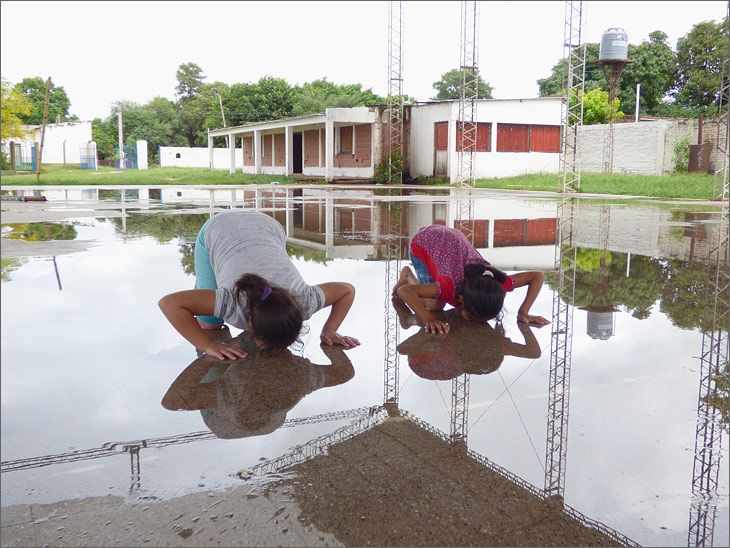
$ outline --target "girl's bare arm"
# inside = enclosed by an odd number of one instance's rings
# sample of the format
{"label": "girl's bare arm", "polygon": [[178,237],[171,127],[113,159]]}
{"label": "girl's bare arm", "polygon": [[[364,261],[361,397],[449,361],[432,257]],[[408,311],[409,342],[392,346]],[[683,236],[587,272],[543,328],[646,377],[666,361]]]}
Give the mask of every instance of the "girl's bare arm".
{"label": "girl's bare arm", "polygon": [[424,306],[421,300],[422,298],[431,299],[435,298],[437,293],[437,289],[435,284],[413,284],[400,286],[397,290],[398,297],[404,301],[425,325],[426,331],[429,332],[448,333],[449,329],[448,323],[445,322]]}
{"label": "girl's bare arm", "polygon": [[335,344],[347,347],[353,347],[360,344],[359,340],[352,337],[339,335],[337,331],[347,315],[354,301],[355,293],[355,288],[351,284],[344,282],[326,282],[317,286],[322,289],[325,299],[325,306],[331,306],[330,314],[323,327],[320,337],[322,342],[327,345],[331,345]]}
{"label": "girl's bare arm", "polygon": [[515,274],[512,276],[515,288],[521,287],[526,285],[528,286],[527,293],[523,302],[518,311],[517,322],[524,322],[541,326],[551,323],[543,317],[530,315],[529,312],[540,291],[544,281],[544,273],[537,271],[529,271]]}
{"label": "girl's bare arm", "polygon": [[197,348],[209,355],[222,360],[227,359],[236,359],[246,357],[247,353],[236,344],[227,344],[216,341],[201,328],[195,316],[200,315],[213,315],[215,306],[215,290],[187,290],[166,295],[157,302],[163,313],[177,331],[187,340]]}

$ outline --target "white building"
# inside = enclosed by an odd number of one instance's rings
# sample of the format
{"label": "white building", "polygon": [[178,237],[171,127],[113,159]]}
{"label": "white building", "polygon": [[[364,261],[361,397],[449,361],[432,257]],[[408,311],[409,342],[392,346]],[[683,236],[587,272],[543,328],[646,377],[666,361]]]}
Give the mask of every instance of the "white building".
{"label": "white building", "polygon": [[[43,144],[42,163],[47,164],[80,163],[80,150],[82,146],[87,146],[92,139],[91,121],[73,121],[67,122],[47,124],[46,126]],[[23,126],[27,133],[25,139],[11,139],[7,142],[19,143],[24,147],[31,147],[35,143],[41,143],[41,126]]]}
{"label": "white building", "polygon": [[[387,127],[384,106],[373,107],[327,108],[325,113],[209,130],[208,155],[210,168],[223,167],[217,163],[213,143],[213,137],[229,137],[228,168],[232,174],[240,167],[245,173],[322,177],[329,181],[337,179],[372,179],[376,167],[385,157],[383,144]],[[546,97],[533,99],[479,100],[477,110],[477,127],[476,178],[503,177],[538,172],[557,172],[559,167],[561,97]],[[406,106],[404,113],[404,140],[402,149],[411,176],[439,176],[455,181],[459,139],[457,132],[459,101],[442,101]]]}

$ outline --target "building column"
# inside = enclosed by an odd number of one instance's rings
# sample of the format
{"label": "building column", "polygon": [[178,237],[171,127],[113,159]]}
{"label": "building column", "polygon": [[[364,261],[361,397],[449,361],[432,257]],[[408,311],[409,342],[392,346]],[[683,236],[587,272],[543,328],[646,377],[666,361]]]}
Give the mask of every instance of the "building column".
{"label": "building column", "polygon": [[260,130],[254,130],[253,143],[254,165],[254,174],[261,174],[261,134]]}
{"label": "building column", "polygon": [[285,129],[285,173],[287,177],[292,176],[293,174],[293,157],[294,153],[293,148],[293,127],[288,125]]}
{"label": "building column", "polygon": [[334,152],[334,128],[332,120],[327,120],[325,124],[325,179],[328,183],[332,180],[333,176]]}
{"label": "building column", "polygon": [[208,140],[209,162],[209,169],[212,170],[214,169],[214,154],[213,141],[213,137],[208,134]]}
{"label": "building column", "polygon": [[325,200],[325,242],[327,257],[334,246],[334,208],[333,199],[330,193],[327,193]]}
{"label": "building column", "polygon": [[236,137],[232,133],[229,137],[229,156],[230,160],[229,169],[229,173],[234,174],[236,171],[236,155],[235,157],[236,149],[235,145],[236,143]]}
{"label": "building column", "polygon": [[286,188],[285,214],[286,218],[285,227],[285,232],[287,237],[291,237],[294,225],[294,221],[293,217],[294,209],[293,203],[294,197],[294,189],[290,188]]}

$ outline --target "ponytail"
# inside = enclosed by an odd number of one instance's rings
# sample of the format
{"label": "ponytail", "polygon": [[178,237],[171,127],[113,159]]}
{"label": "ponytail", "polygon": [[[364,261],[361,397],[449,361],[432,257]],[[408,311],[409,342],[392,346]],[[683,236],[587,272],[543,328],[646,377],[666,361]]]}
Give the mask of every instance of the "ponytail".
{"label": "ponytail", "polygon": [[283,289],[271,285],[263,278],[255,274],[244,274],[235,282],[234,294],[239,303],[242,292],[246,297],[250,314],[250,326],[255,336],[265,342],[268,347],[275,348],[286,348],[297,340],[303,324],[303,315],[301,309],[288,292]]}
{"label": "ponytail", "polygon": [[464,269],[464,282],[462,292],[463,301],[462,306],[472,317],[489,320],[499,316],[504,303],[505,291],[502,285],[507,279],[507,273],[483,263],[472,263],[466,265]]}
{"label": "ponytail", "polygon": [[470,263],[465,266],[464,271],[464,279],[467,280],[479,276],[490,276],[497,280],[501,284],[505,282],[507,277],[506,273],[489,265],[482,263]]}

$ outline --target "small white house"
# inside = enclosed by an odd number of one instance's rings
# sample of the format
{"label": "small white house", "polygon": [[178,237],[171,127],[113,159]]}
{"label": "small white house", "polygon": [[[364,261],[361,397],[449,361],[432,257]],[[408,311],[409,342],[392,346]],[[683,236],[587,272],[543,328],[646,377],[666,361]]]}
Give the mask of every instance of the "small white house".
{"label": "small white house", "polygon": [[[476,108],[477,128],[477,148],[475,154],[475,178],[504,177],[539,172],[558,172],[561,141],[561,113],[562,99],[557,97],[526,99],[493,99],[479,100]],[[458,126],[459,101],[452,100],[415,105],[411,110],[410,127],[409,167],[411,176],[440,176],[455,182],[460,139],[457,134]]]}
{"label": "small white house", "polygon": [[[48,124],[46,126],[43,144],[43,153],[42,160],[44,164],[80,163],[80,151],[82,146],[86,147],[92,139],[91,121],[74,121]],[[41,143],[41,126],[23,126],[27,133],[25,139],[9,139],[8,142],[20,143],[24,147],[31,147],[35,143]]]}
{"label": "small white house", "polygon": [[[325,113],[208,130],[208,155],[210,168],[221,167],[213,145],[213,137],[229,137],[228,166],[231,173],[240,167],[244,173],[315,176],[330,181],[339,178],[353,178],[372,179],[376,166],[386,158],[384,143],[387,126],[385,106],[372,107],[328,108]],[[530,99],[480,100],[477,107],[477,147],[475,162],[477,178],[502,177],[538,172],[558,172],[561,140],[561,97],[547,97]],[[411,176],[441,176],[455,182],[459,140],[457,133],[459,102],[452,100],[405,106],[403,122],[403,151]]]}

